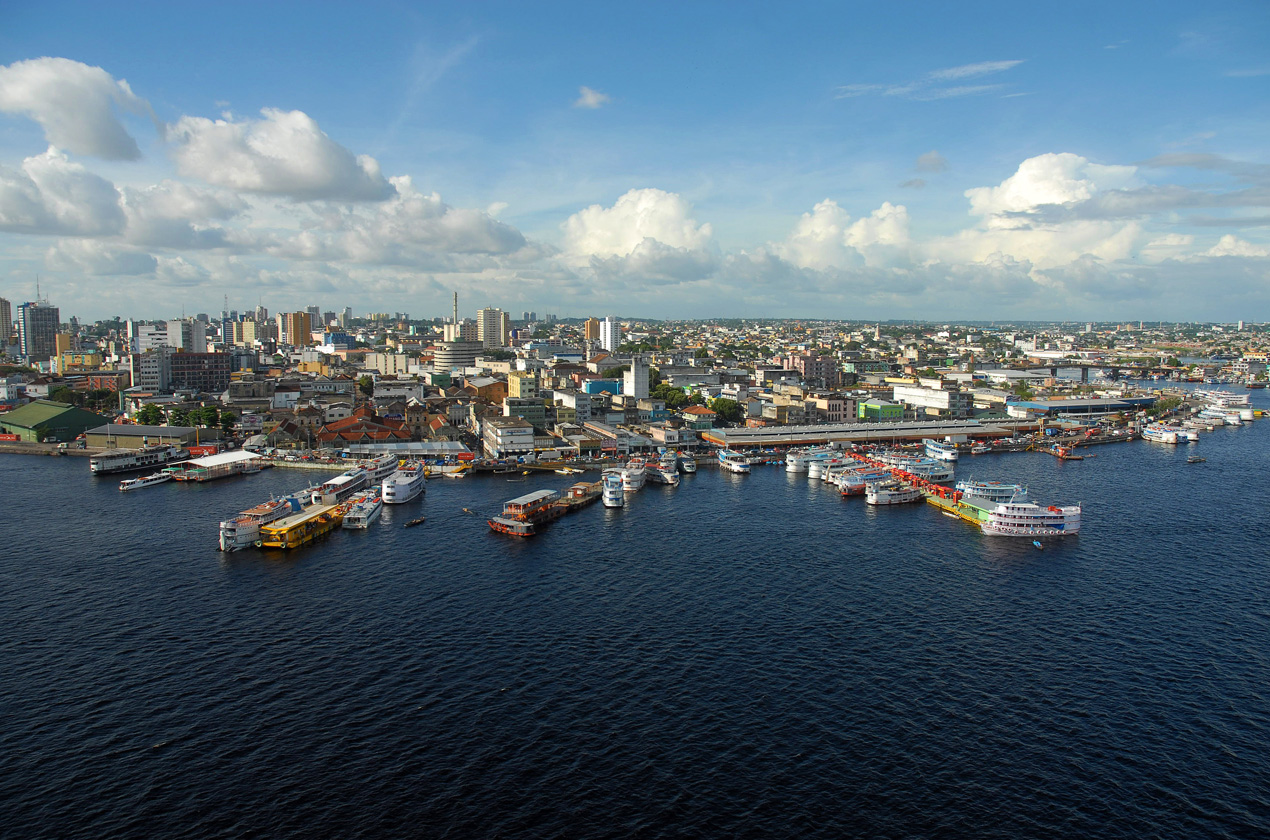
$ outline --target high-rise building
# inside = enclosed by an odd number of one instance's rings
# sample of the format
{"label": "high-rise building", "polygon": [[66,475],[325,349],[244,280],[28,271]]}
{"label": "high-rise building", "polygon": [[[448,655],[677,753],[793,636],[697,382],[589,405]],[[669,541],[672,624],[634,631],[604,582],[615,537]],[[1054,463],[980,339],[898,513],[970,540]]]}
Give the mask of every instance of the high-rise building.
{"label": "high-rise building", "polygon": [[649,365],[637,354],[632,357],[631,366],[623,373],[623,395],[636,399],[645,399],[649,397]]}
{"label": "high-rise building", "polygon": [[60,323],[60,312],[58,308],[50,305],[45,301],[23,303],[19,306],[18,323],[19,353],[23,356],[35,362],[45,362],[52,358],[56,351],[56,336]]}
{"label": "high-rise building", "polygon": [[606,351],[611,352],[615,351],[621,344],[621,328],[619,323],[611,316],[607,316],[600,326],[600,340],[602,348]]}
{"label": "high-rise building", "polygon": [[10,344],[13,333],[13,316],[11,304],[7,299],[0,298],[0,346],[6,346]]}
{"label": "high-rise building", "polygon": [[278,341],[283,344],[294,346],[305,346],[311,343],[311,321],[309,312],[291,312],[277,315]]}
{"label": "high-rise building", "polygon": [[478,339],[485,348],[500,348],[506,346],[510,332],[510,318],[508,314],[497,308],[487,308],[478,310],[477,317]]}
{"label": "high-rise building", "polygon": [[600,331],[601,323],[599,319],[595,318],[588,318],[584,323],[584,338],[589,341],[598,341],[600,338]]}
{"label": "high-rise building", "polygon": [[456,324],[443,324],[443,340],[449,342],[474,342],[479,340],[479,335],[477,323],[470,319],[464,319]]}
{"label": "high-rise building", "polygon": [[345,330],[350,326],[353,319],[353,313],[351,307],[345,307],[340,313],[338,318],[340,327]]}
{"label": "high-rise building", "polygon": [[187,318],[178,320],[171,320],[167,322],[167,346],[187,352],[205,353],[207,349],[207,324],[199,320]]}
{"label": "high-rise building", "polygon": [[262,323],[269,320],[267,308],[263,307],[263,305],[258,305],[255,310],[254,319],[257,323]]}

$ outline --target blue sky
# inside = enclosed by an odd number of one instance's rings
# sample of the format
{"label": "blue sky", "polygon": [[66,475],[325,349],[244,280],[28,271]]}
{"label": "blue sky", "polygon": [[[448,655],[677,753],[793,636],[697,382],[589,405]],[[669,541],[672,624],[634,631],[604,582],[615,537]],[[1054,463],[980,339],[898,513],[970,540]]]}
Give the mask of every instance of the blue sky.
{"label": "blue sky", "polygon": [[1267,320],[1270,316],[1270,5],[1227,2],[1210,10],[1183,3],[951,4],[477,4],[74,4],[17,2],[0,9],[0,296],[25,301],[40,286],[67,314],[164,318],[187,311],[268,306],[447,314],[450,290],[459,289],[463,307],[661,317],[1017,318]]}

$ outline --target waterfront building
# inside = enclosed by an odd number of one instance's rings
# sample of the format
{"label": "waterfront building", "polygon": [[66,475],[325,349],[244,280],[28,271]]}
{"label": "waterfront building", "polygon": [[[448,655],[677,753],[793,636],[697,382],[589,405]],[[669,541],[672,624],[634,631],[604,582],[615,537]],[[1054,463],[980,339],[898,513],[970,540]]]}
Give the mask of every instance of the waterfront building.
{"label": "waterfront building", "polygon": [[42,441],[68,442],[73,440],[88,429],[106,422],[107,418],[92,412],[64,403],[38,399],[0,415],[0,433],[17,435],[20,440],[31,442]]}
{"label": "waterfront building", "polygon": [[482,421],[482,443],[486,456],[496,458],[517,457],[532,453],[534,449],[534,426],[529,422],[519,417],[506,417],[488,417]]}
{"label": "waterfront building", "polygon": [[206,429],[197,430],[193,427],[183,426],[164,426],[108,423],[85,430],[86,445],[91,448],[110,449],[138,449],[145,446],[168,445],[186,446],[192,445],[197,441],[205,441],[210,437],[219,440],[219,433],[214,430]]}

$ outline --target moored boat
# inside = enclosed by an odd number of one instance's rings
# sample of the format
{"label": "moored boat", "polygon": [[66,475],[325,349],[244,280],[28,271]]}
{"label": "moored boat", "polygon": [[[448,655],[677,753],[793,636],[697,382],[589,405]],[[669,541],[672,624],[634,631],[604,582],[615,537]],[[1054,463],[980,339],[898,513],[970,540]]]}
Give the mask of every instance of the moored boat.
{"label": "moored boat", "polygon": [[364,468],[356,467],[324,483],[312,493],[312,504],[334,505],[346,500],[354,494],[366,487],[369,482],[369,475]]}
{"label": "moored boat", "polygon": [[697,463],[694,455],[686,455],[680,454],[678,458],[679,466],[685,474],[692,474],[697,472]]}
{"label": "moored boat", "polygon": [[720,467],[728,471],[741,474],[748,474],[751,470],[751,468],[748,457],[741,453],[726,449],[718,451],[718,460]]}
{"label": "moored boat", "polygon": [[624,506],[625,497],[623,489],[623,482],[621,470],[609,469],[602,474],[602,503],[605,508],[620,508]]}
{"label": "moored boat", "polygon": [[411,460],[400,466],[388,477],[384,479],[381,487],[383,503],[388,504],[399,504],[408,502],[426,492],[427,481],[425,468],[421,461]]}
{"label": "moored boat", "polygon": [[894,478],[890,478],[879,481],[873,482],[866,485],[866,503],[874,506],[903,504],[919,501],[922,497],[920,489],[912,485],[906,484]]}
{"label": "moored boat", "polygon": [[230,552],[253,546],[259,538],[260,527],[287,515],[302,512],[302,498],[307,498],[311,491],[305,491],[305,496],[294,495],[278,499],[274,499],[243,511],[235,518],[223,521],[219,525],[219,547],[221,551]]}
{"label": "moored boat", "polygon": [[556,504],[560,498],[560,493],[552,490],[541,490],[507,501],[500,515],[492,517],[488,522],[491,529],[497,532],[513,536],[526,537],[536,535],[538,526],[559,517],[565,512],[565,508]]}
{"label": "moored boat", "polygon": [[635,458],[629,462],[625,468],[621,471],[624,491],[634,492],[643,488],[647,475],[647,469],[645,463]]}
{"label": "moored boat", "polygon": [[132,449],[122,449],[91,456],[89,460],[90,472],[95,475],[142,470],[152,467],[161,466],[184,460],[189,457],[189,452],[185,448],[173,445],[155,445]]}
{"label": "moored boat", "polygon": [[1027,502],[1027,488],[1019,484],[999,482],[964,480],[956,483],[954,489],[960,493],[959,501],[984,509],[992,509],[999,504],[1012,501]]}
{"label": "moored boat", "polygon": [[924,439],[923,443],[927,456],[937,460],[950,461],[957,461],[959,457],[958,451],[955,445],[944,441],[939,441],[932,439]]}
{"label": "moored boat", "polygon": [[980,524],[984,534],[1029,537],[1054,537],[1077,533],[1081,523],[1081,505],[1043,507],[1032,502],[1006,502],[998,505],[990,511],[988,519]]}
{"label": "moored boat", "polygon": [[140,489],[169,481],[172,477],[171,473],[164,472],[160,472],[143,477],[132,479],[126,479],[122,481],[119,486],[120,491],[128,491]]}
{"label": "moored boat", "polygon": [[350,504],[343,518],[342,527],[346,529],[356,529],[365,530],[379,517],[383,507],[383,498],[378,488],[374,488],[350,499]]}

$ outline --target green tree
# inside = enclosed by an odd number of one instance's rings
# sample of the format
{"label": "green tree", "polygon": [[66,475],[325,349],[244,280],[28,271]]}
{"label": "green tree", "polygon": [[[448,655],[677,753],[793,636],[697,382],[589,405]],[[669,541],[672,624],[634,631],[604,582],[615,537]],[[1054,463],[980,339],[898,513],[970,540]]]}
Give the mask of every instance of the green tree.
{"label": "green tree", "polygon": [[164,415],[161,409],[157,405],[151,404],[146,404],[137,412],[136,417],[137,422],[142,425],[164,425]]}
{"label": "green tree", "polygon": [[219,423],[220,427],[224,433],[229,434],[232,430],[238,418],[235,414],[229,411],[222,411],[219,415]]}
{"label": "green tree", "polygon": [[694,359],[707,359],[711,357],[710,352],[705,348],[698,348],[694,353]]}
{"label": "green tree", "polygon": [[1012,389],[1013,393],[1022,400],[1033,400],[1034,394],[1025,380],[1019,380],[1014,385]]}
{"label": "green tree", "polygon": [[82,395],[70,388],[63,386],[59,386],[50,390],[49,397],[51,401],[75,405],[81,405],[83,401]]}
{"label": "green tree", "polygon": [[363,375],[358,380],[358,388],[362,394],[368,397],[373,396],[374,388],[374,379],[369,375]]}
{"label": "green tree", "polygon": [[616,379],[621,377],[629,368],[629,365],[622,365],[604,369],[600,373],[602,379]]}
{"label": "green tree", "polygon": [[735,423],[740,421],[742,416],[742,407],[737,401],[727,398],[713,398],[709,404],[709,408],[716,413],[721,420],[730,423]]}
{"label": "green tree", "polygon": [[174,426],[187,426],[191,424],[190,415],[187,410],[180,408],[173,408],[168,413],[168,424]]}

